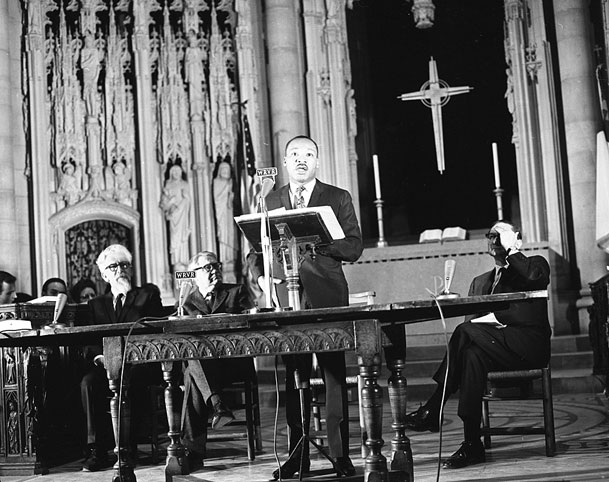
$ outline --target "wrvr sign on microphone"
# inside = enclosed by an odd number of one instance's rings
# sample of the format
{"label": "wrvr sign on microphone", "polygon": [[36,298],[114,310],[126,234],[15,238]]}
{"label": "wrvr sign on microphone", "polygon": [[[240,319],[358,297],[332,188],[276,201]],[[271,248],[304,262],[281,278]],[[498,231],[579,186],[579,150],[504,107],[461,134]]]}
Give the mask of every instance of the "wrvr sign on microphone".
{"label": "wrvr sign on microphone", "polygon": [[193,279],[197,276],[195,271],[176,271],[175,274],[175,280]]}

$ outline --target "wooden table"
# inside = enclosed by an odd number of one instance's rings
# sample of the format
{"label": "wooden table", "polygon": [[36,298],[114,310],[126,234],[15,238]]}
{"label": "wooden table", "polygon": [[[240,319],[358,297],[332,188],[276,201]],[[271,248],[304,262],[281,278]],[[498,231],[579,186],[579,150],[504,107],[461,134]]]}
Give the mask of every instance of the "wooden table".
{"label": "wooden table", "polygon": [[[529,303],[540,298],[547,298],[547,291],[534,291],[439,300],[427,299],[375,305],[234,315],[211,315],[203,317],[187,317],[130,324],[59,328],[53,331],[25,332],[8,340],[0,340],[0,345],[65,344],[103,338],[106,366],[112,392],[111,410],[115,434],[119,434],[121,458],[114,468],[113,482],[135,481],[136,477],[126,455],[130,410],[128,397],[120,397],[120,378],[122,364],[161,363],[164,379],[167,383],[165,396],[170,438],[165,471],[168,481],[175,475],[188,475],[189,469],[180,440],[180,408],[172,402],[180,389],[173,373],[173,363],[189,359],[244,357],[330,351],[355,351],[363,384],[360,396],[369,451],[365,461],[364,481],[414,481],[411,444],[405,433],[406,395],[406,380],[402,373],[406,352],[405,325],[439,318],[439,304],[445,318],[507,309],[513,303]],[[381,366],[381,350],[385,351],[386,362],[392,374],[387,382],[395,432],[392,442],[392,457],[389,467],[382,453],[382,393],[378,383]],[[121,419],[119,432],[119,398]]]}

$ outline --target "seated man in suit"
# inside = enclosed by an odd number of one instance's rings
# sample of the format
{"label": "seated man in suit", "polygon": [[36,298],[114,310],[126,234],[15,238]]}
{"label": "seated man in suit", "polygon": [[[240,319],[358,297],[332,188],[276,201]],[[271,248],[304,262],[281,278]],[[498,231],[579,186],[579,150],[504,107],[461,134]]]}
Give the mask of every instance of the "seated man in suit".
{"label": "seated man in suit", "polygon": [[[89,301],[93,324],[131,323],[146,317],[161,317],[163,309],[158,286],[150,284],[140,287],[132,287],[132,256],[128,249],[121,245],[115,243],[102,251],[96,261],[102,277],[110,286],[110,291]],[[97,471],[109,465],[107,453],[110,432],[109,401],[110,391],[104,363],[102,345],[85,346],[86,371],[81,381],[81,397],[86,419],[88,455],[83,465],[83,471]],[[138,365],[131,368],[131,383],[129,394],[133,406],[144,406],[147,385],[161,382],[161,371],[157,365]],[[132,456],[137,455],[131,446]]]}
{"label": "seated man in suit", "polygon": [[[488,372],[494,370],[513,370],[541,368],[549,363],[551,329],[548,322],[547,299],[536,299],[527,303],[517,304],[504,311],[499,311],[484,318],[488,323],[476,322],[476,316],[468,316],[464,323],[457,326],[450,339],[448,352],[449,366],[445,386],[446,398],[459,390],[458,416],[463,420],[465,441],[453,455],[444,461],[443,468],[460,468],[485,461],[485,450],[480,438],[482,401]],[[508,222],[500,221],[495,223],[487,234],[489,254],[495,259],[495,268],[473,279],[468,295],[479,295],[523,291],[544,290],[548,287],[550,270],[548,263],[542,256],[527,256],[520,251],[522,242],[517,228]],[[438,431],[447,361],[446,356],[433,378],[438,384],[435,392],[427,402],[416,411],[407,415],[407,426],[414,431]]]}
{"label": "seated man in suit", "polygon": [[[191,466],[199,466],[205,455],[205,447],[209,409],[213,409],[212,429],[220,428],[234,419],[232,412],[225,406],[220,397],[220,391],[223,385],[238,379],[253,378],[255,372],[252,357],[243,359],[217,359],[201,361],[189,360],[184,373],[185,390],[182,409],[182,442],[189,451],[189,459]],[[196,272],[195,282],[196,286],[184,302],[184,312],[189,315],[204,315],[226,313],[238,314],[253,307],[245,285],[222,283],[222,264],[218,262],[217,256],[213,252],[204,251],[193,256],[189,262],[188,269]]]}

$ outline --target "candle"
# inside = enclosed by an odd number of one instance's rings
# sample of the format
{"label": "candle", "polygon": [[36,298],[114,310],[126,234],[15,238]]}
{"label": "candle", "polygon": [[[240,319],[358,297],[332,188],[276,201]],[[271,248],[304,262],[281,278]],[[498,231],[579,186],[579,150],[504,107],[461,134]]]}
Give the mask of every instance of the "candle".
{"label": "candle", "polygon": [[381,193],[380,176],[378,160],[377,154],[373,155],[373,167],[374,175],[375,189],[376,199],[381,199]]}
{"label": "candle", "polygon": [[497,144],[493,142],[492,145],[493,160],[494,172],[495,185],[498,190],[500,187],[500,178],[499,165],[497,148]]}

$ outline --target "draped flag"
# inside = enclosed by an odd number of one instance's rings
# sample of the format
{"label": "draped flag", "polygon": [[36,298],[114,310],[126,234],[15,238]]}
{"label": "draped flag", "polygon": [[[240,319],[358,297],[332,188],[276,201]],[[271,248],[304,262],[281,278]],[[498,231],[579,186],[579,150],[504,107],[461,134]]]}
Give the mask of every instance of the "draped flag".
{"label": "draped flag", "polygon": [[242,118],[241,116],[241,128],[239,133],[239,137],[237,163],[237,174],[239,182],[242,213],[247,213],[254,212],[256,208],[255,177],[256,169],[255,154],[245,105],[247,101],[241,105]]}

